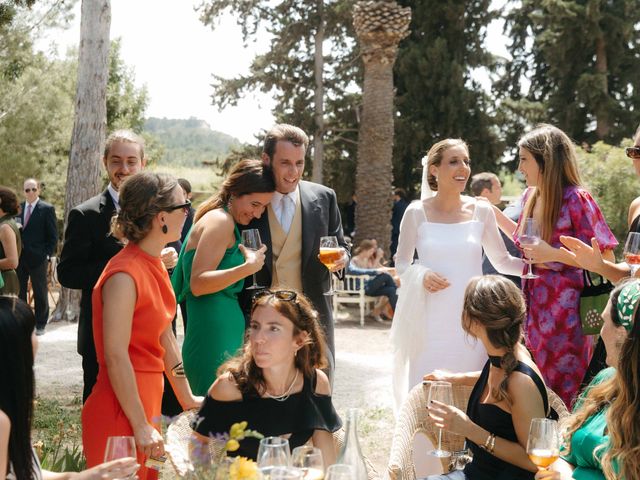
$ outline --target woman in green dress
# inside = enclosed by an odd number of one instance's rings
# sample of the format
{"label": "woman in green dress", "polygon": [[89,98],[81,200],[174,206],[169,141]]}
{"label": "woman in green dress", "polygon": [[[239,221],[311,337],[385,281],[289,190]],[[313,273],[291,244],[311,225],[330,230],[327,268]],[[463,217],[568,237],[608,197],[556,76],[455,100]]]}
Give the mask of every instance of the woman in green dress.
{"label": "woman in green dress", "polygon": [[640,479],[640,407],[638,401],[640,394],[640,315],[637,308],[640,303],[640,279],[631,279],[623,282],[612,291],[610,300],[602,314],[604,321],[601,334],[607,353],[606,362],[611,367],[601,371],[593,380],[577,401],[572,416],[568,419],[565,447],[560,459],[553,463],[548,470],[540,470],[534,478],[542,480],[563,480],[567,479],[590,480]]}
{"label": "woman in green dress", "polygon": [[11,294],[18,295],[20,287],[15,268],[17,268],[20,254],[22,248],[20,232],[18,227],[13,217],[18,214],[18,200],[16,194],[10,189],[0,185],[0,274],[3,280],[4,286],[0,286],[0,294],[5,295]]}
{"label": "woman in green dress", "polygon": [[272,171],[259,160],[243,160],[233,167],[218,193],[204,202],[196,212],[193,226],[185,240],[171,280],[179,302],[186,301],[188,321],[182,352],[185,373],[195,395],[205,395],[215,379],[218,367],[227,359],[234,356],[243,343],[245,320],[236,295],[242,290],[244,278],[259,271],[264,264],[266,245],[255,251],[246,249],[240,243],[240,236],[237,224],[247,225],[253,218],[259,218],[271,200],[275,187]]}

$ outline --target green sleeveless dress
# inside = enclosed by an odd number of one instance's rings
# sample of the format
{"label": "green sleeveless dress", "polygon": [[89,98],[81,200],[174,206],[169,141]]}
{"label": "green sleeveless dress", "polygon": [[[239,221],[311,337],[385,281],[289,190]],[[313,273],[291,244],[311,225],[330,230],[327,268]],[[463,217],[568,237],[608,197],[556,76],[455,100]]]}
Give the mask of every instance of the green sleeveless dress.
{"label": "green sleeveless dress", "polygon": [[[185,251],[192,229],[191,229],[184,241],[178,262],[172,276],[172,283],[178,302],[186,301],[188,316],[187,328],[182,348],[183,366],[192,391],[195,395],[207,395],[208,389],[216,378],[216,371],[223,362],[236,354],[243,344],[245,325],[244,316],[238,301],[238,294],[242,291],[244,280],[240,280],[220,291],[195,297],[192,293],[190,287],[191,272],[196,249]],[[245,262],[244,258],[238,247],[240,243],[240,233],[236,225],[234,233],[236,239],[234,245],[226,250],[216,270],[223,270],[235,267]],[[208,248],[205,244],[197,248]]]}
{"label": "green sleeveless dress", "polygon": [[[0,275],[2,275],[4,286],[0,288],[0,294],[4,295],[11,294],[18,295],[20,290],[19,281],[15,269],[1,270]],[[16,235],[17,249],[18,257],[20,254],[22,249],[21,236],[19,229],[12,216],[4,215],[0,220],[0,225],[5,223],[9,225]],[[0,244],[0,258],[5,258],[5,253],[1,243]]]}

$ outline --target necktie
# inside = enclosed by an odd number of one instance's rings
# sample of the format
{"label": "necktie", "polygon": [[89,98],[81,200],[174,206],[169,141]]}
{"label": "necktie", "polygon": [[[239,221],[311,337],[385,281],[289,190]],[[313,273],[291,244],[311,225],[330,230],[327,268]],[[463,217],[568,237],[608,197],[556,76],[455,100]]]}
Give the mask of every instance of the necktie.
{"label": "necktie", "polygon": [[29,221],[32,211],[32,205],[30,204],[28,204],[26,210],[24,218],[24,223],[23,228],[26,227]]}
{"label": "necktie", "polygon": [[293,199],[288,195],[290,194],[286,194],[282,197],[281,201],[280,224],[284,231],[288,234],[293,218],[295,209],[295,205]]}

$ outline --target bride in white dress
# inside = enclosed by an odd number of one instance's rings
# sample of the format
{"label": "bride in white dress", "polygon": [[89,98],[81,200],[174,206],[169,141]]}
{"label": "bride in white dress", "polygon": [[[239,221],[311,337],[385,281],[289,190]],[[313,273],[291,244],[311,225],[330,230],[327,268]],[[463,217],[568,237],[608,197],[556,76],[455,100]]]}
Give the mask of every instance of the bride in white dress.
{"label": "bride in white dress", "polygon": [[[440,369],[456,372],[480,371],[488,356],[481,343],[467,338],[461,326],[461,317],[465,287],[472,277],[482,274],[482,248],[500,273],[521,276],[524,264],[521,259],[510,256],[499,233],[492,207],[486,202],[462,195],[470,175],[468,147],[464,141],[457,139],[448,139],[436,143],[428,152],[423,174],[422,199],[409,205],[402,220],[395,266],[402,279],[398,303],[394,317],[391,334],[394,356],[394,394],[397,412],[409,389],[422,381],[424,374]],[[418,257],[414,262],[414,250]],[[431,190],[436,193],[429,197]]]}

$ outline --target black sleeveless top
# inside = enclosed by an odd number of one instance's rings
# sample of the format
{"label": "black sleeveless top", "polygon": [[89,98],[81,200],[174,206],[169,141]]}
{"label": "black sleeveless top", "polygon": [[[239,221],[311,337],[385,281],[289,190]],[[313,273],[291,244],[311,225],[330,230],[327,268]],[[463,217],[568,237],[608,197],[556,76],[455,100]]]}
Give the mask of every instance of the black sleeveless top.
{"label": "black sleeveless top", "polygon": [[[306,443],[311,437],[315,430],[324,430],[333,433],[341,427],[342,423],[335,410],[330,395],[315,394],[317,376],[305,378],[301,392],[291,394],[286,400],[280,401],[270,398],[261,398],[256,390],[243,395],[242,401],[218,401],[207,395],[192,428],[198,433],[205,436],[228,433],[234,423],[247,421],[247,428],[258,432],[265,436],[280,436],[290,434],[289,441],[291,450]],[[252,438],[247,438],[240,441],[240,447],[237,451],[228,453],[231,456],[243,456],[255,460],[257,455],[259,440]]]}
{"label": "black sleeveless top", "polygon": [[[493,404],[486,404],[479,402],[487,384],[491,362],[498,367],[500,366],[500,357],[490,357],[483,368],[482,372],[471,393],[466,413],[473,422],[499,437],[514,442],[518,442],[511,414]],[[504,461],[491,454],[473,442],[467,439],[467,445],[473,453],[473,461],[467,464],[464,470],[465,475],[468,479],[475,480],[533,480],[535,474]],[[518,361],[518,364],[514,371],[520,372],[530,377],[534,382],[542,397],[545,411],[550,412],[546,389],[543,381],[535,371],[523,362]],[[554,416],[555,412],[551,412],[550,417]]]}

